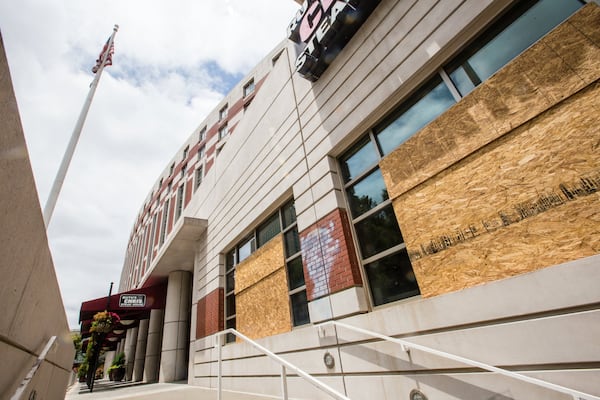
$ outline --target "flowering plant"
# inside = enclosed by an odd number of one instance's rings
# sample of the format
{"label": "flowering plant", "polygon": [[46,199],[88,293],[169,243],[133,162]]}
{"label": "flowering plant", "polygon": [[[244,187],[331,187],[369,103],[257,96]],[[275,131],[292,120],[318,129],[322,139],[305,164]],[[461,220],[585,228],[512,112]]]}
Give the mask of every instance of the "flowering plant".
{"label": "flowering plant", "polygon": [[94,315],[92,325],[89,332],[94,332],[105,333],[110,332],[114,327],[120,320],[120,317],[116,313],[105,311],[99,312]]}

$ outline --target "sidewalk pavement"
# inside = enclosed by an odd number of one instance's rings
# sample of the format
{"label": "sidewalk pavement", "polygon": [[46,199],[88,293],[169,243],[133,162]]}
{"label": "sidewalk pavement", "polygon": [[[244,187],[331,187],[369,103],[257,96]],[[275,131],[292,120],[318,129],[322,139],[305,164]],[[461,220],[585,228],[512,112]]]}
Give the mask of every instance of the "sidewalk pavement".
{"label": "sidewalk pavement", "polygon": [[[212,389],[189,385],[185,382],[173,383],[154,383],[150,384],[139,382],[115,382],[104,379],[95,381],[93,393],[90,393],[85,383],[76,383],[67,390],[65,400],[97,400],[101,399],[114,400],[185,400],[189,399],[200,400],[217,400],[217,393],[216,389]],[[272,400],[280,397],[258,395],[238,392],[224,391],[223,392],[223,400]]]}

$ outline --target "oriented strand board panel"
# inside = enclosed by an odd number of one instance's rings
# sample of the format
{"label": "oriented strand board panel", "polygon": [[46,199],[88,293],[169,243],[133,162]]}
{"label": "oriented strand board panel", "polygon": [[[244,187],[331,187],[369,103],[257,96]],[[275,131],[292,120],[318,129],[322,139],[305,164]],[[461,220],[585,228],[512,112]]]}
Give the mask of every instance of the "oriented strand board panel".
{"label": "oriented strand board panel", "polygon": [[480,150],[393,201],[394,209],[400,224],[422,293],[426,297],[448,292],[600,253],[600,83],[596,83]]}
{"label": "oriented strand board panel", "polygon": [[600,252],[600,52],[595,31],[600,31],[600,7],[591,3],[562,24],[383,160],[380,164],[423,296],[428,297],[531,271]]}
{"label": "oriented strand board panel", "polygon": [[600,78],[600,43],[596,40],[600,35],[600,7],[591,2],[498,72],[450,109],[411,138],[399,148],[384,158],[380,164],[390,198],[394,199],[486,145],[530,120]]}
{"label": "oriented strand board panel", "polygon": [[255,339],[291,331],[291,321],[287,278],[285,264],[283,242],[283,236],[279,235],[268,242],[236,267],[235,289],[236,297],[236,324],[239,331],[251,338]]}

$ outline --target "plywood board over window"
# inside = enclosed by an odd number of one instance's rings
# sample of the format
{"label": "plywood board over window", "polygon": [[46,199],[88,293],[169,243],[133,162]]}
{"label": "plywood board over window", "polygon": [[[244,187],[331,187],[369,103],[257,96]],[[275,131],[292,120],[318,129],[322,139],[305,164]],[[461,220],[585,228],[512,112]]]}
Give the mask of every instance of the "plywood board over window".
{"label": "plywood board over window", "polygon": [[260,248],[236,267],[235,285],[237,329],[244,334],[255,339],[291,331],[291,323],[288,289],[285,267],[285,261],[282,235],[278,235]]}
{"label": "plywood board over window", "polygon": [[[582,18],[599,18],[599,9],[589,7],[577,14],[475,90],[468,96],[382,161],[381,168],[407,246],[422,295],[428,297],[512,276],[568,261],[600,253],[600,76],[600,49],[590,36],[571,29]],[[419,170],[402,177],[398,173],[407,162],[414,166],[414,162],[402,156],[410,146],[412,157],[422,156]],[[432,143],[437,149],[415,148],[421,143]],[[543,75],[536,73],[534,64],[547,69]],[[460,122],[475,120],[489,122],[466,124]]]}

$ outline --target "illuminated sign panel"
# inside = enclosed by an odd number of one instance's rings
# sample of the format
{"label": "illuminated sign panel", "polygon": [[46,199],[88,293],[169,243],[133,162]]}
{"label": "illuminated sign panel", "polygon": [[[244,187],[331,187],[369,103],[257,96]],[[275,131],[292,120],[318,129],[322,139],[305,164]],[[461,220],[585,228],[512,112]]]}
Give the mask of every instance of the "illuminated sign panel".
{"label": "illuminated sign panel", "polygon": [[306,0],[288,27],[288,35],[289,39],[303,46],[302,50],[296,61],[296,71],[310,81],[316,81],[327,68],[356,32],[380,2],[380,0]]}

